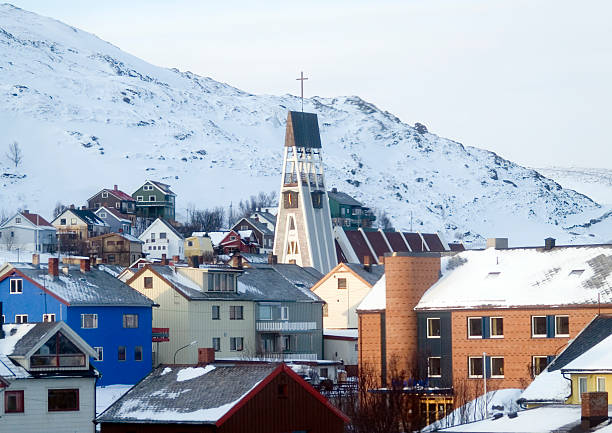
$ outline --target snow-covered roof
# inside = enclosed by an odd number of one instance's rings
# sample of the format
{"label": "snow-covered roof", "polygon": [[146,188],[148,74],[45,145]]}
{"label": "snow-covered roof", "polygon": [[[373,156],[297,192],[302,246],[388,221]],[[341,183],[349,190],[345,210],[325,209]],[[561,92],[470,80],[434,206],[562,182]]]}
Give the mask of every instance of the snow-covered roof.
{"label": "snow-covered roof", "polygon": [[592,371],[612,371],[612,334],[584,353],[574,360],[570,362],[561,369],[564,372],[577,372],[581,371],[585,372]]}
{"label": "snow-covered roof", "polygon": [[324,329],[323,332],[324,337],[333,337],[352,338],[357,339],[358,337],[358,330],[356,329]]}
{"label": "snow-covered roof", "polygon": [[[214,246],[218,246],[227,235],[230,231],[214,231],[212,232],[208,232],[208,236],[209,236],[213,245]],[[197,236],[202,232],[197,232],[198,234],[194,233],[193,236]],[[204,233],[201,234],[204,235]]]}
{"label": "snow-covered roof", "polygon": [[31,330],[37,325],[34,323],[28,323],[24,324],[6,324],[1,327],[5,333],[5,337],[0,340],[0,377],[9,378],[27,378],[32,376],[22,367],[10,360],[9,355],[12,355],[16,344]]}
{"label": "snow-covered roof", "polygon": [[278,367],[274,365],[249,365],[219,366],[208,365],[204,367],[172,367],[160,366],[108,408],[97,420],[101,422],[134,422],[138,421],[159,422],[196,422],[206,424],[216,423],[235,406],[252,390]]}
{"label": "snow-covered roof", "polygon": [[612,303],[612,245],[598,246],[555,247],[551,251],[540,248],[522,248],[498,250],[491,248],[485,250],[461,252],[451,257],[442,257],[442,278],[426,291],[415,308],[420,310],[435,309],[503,308],[516,306],[561,305],[581,304]]}
{"label": "snow-covered roof", "polygon": [[357,310],[361,311],[376,310],[384,310],[386,307],[386,278],[384,273],[381,278],[376,282],[368,294],[366,295],[357,308]]}

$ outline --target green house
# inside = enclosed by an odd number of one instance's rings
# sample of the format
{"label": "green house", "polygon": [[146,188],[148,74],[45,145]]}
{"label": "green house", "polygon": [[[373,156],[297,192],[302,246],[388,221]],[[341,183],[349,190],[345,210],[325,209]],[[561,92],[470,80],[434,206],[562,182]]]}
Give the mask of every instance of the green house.
{"label": "green house", "polygon": [[363,206],[360,202],[343,192],[339,192],[336,188],[332,188],[328,193],[331,216],[333,225],[353,229],[360,228],[367,228],[371,227],[376,218],[371,212],[369,208]]}
{"label": "green house", "polygon": [[155,181],[148,180],[131,195],[136,201],[136,216],[148,219],[154,220],[158,218],[171,221],[175,221],[175,200],[176,194],[171,191],[169,185]]}

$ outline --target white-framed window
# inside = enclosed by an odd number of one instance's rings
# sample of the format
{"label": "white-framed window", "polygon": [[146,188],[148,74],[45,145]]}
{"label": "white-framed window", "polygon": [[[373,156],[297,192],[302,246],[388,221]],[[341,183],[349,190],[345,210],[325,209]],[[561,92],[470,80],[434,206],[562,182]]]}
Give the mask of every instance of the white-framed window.
{"label": "white-framed window", "polygon": [[483,334],[482,319],[481,317],[468,317],[468,338],[479,338],[477,339],[483,338]]}
{"label": "white-framed window", "polygon": [[71,222],[70,220],[71,225],[77,225],[77,219],[75,218],[71,218]]}
{"label": "white-framed window", "polygon": [[428,360],[428,377],[441,377],[441,357],[429,357]]}
{"label": "white-framed window", "polygon": [[468,357],[468,374],[469,378],[483,378],[483,357],[479,356],[480,357]]}
{"label": "white-framed window", "polygon": [[21,279],[10,279],[10,294],[22,294],[23,292],[23,280]]}
{"label": "white-framed window", "polygon": [[143,200],[143,196],[137,196],[136,199],[138,202],[142,202]]}
{"label": "white-framed window", "polygon": [[587,377],[579,377],[578,380],[578,395],[579,401],[581,401],[581,397],[583,393],[586,393],[588,389],[587,386]]}
{"label": "white-framed window", "polygon": [[151,185],[144,185],[143,190],[148,191],[153,190],[153,186]]}
{"label": "white-framed window", "polygon": [[100,212],[99,215],[100,218],[107,218],[107,214],[104,212]]}
{"label": "white-framed window", "polygon": [[427,337],[430,338],[440,338],[441,333],[440,324],[440,318],[427,318]]}
{"label": "white-framed window", "polygon": [[606,382],[605,377],[597,377],[596,380],[597,388],[597,392],[605,392],[606,390]]}
{"label": "white-framed window", "polygon": [[273,319],[272,306],[268,305],[259,305],[259,320],[271,320]]}
{"label": "white-framed window", "polygon": [[220,320],[220,306],[218,305],[212,305],[212,320]]}
{"label": "white-framed window", "polygon": [[546,356],[533,356],[532,359],[532,363],[533,373],[534,377],[541,373],[546,367],[548,364],[548,357]]}
{"label": "white-framed window", "polygon": [[569,337],[569,316],[565,315],[556,315],[555,318],[555,337]]}
{"label": "white-framed window", "polygon": [[156,235],[153,231],[150,235],[151,242],[155,242],[156,236]]}
{"label": "white-framed window", "polygon": [[280,311],[281,313],[281,320],[288,320],[289,318],[289,309],[287,306],[283,306]]}
{"label": "white-framed window", "polygon": [[504,334],[503,327],[503,318],[501,317],[491,317],[490,320],[490,338],[503,338]]}
{"label": "white-framed window", "polygon": [[167,237],[167,236],[166,232],[160,232],[159,235],[159,239],[166,239]]}
{"label": "white-framed window", "polygon": [[156,196],[154,195],[149,195],[149,201],[151,202],[155,202],[156,200]]}
{"label": "white-framed window", "polygon": [[96,314],[81,314],[81,328],[86,329],[91,329],[98,328],[98,315]]}
{"label": "white-framed window", "polygon": [[221,350],[221,338],[219,337],[213,337],[212,340],[212,346],[214,350],[215,351],[217,352]]}
{"label": "white-framed window", "polygon": [[17,324],[28,323],[28,315],[26,314],[18,314],[16,315],[15,316],[15,323]]}
{"label": "white-framed window", "polygon": [[546,316],[532,316],[532,338],[543,338],[547,336],[547,320]]}
{"label": "white-framed window", "polygon": [[60,221],[60,225],[67,225],[67,221],[66,218],[61,218]]}
{"label": "white-framed window", "polygon": [[502,357],[491,357],[490,360],[491,377],[494,378],[503,378],[504,376],[504,358]]}
{"label": "white-framed window", "polygon": [[108,198],[108,192],[104,191],[103,191],[101,195],[103,199],[104,198]]}
{"label": "white-framed window", "polygon": [[21,223],[21,219],[20,217],[16,217],[15,219],[15,223],[19,224]]}
{"label": "white-framed window", "polygon": [[121,203],[119,202],[115,202],[115,207],[116,209],[120,209]]}
{"label": "white-framed window", "polygon": [[124,314],[123,317],[123,328],[138,328],[138,314]]}
{"label": "white-framed window", "polygon": [[56,315],[52,313],[53,314],[43,314],[43,318],[42,321],[45,322],[55,322],[56,320]]}
{"label": "white-framed window", "polygon": [[243,337],[231,337],[230,340],[230,351],[242,351],[243,349]]}
{"label": "white-framed window", "polygon": [[94,347],[94,349],[97,353],[95,361],[103,361],[103,347],[99,346],[98,347]]}

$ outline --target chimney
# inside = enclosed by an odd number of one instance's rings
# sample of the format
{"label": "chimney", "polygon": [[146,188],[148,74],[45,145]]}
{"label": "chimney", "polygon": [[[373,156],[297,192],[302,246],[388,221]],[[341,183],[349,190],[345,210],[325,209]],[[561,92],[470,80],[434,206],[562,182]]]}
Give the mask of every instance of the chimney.
{"label": "chimney", "polygon": [[555,246],[556,241],[555,238],[549,237],[545,239],[545,245],[544,249],[547,250],[552,250]]}
{"label": "chimney", "polygon": [[161,261],[161,265],[168,265],[168,262],[166,254],[164,254],[166,253],[162,254]]}
{"label": "chimney", "polygon": [[87,210],[87,207],[86,206],[82,206],[81,209],[82,210]]}
{"label": "chimney", "polygon": [[73,204],[72,203],[69,207],[69,209],[73,209],[74,210],[75,209],[75,205]]}
{"label": "chimney", "polygon": [[4,320],[3,317],[3,304],[1,300],[0,303],[0,339],[3,339],[5,336],[3,329]]}
{"label": "chimney", "polygon": [[83,273],[89,272],[91,270],[90,267],[90,259],[88,258],[86,259],[80,259],[80,271]]}
{"label": "chimney", "polygon": [[103,263],[103,258],[98,257],[98,258],[95,259],[95,264],[98,265]]}
{"label": "chimney", "polygon": [[493,248],[498,250],[501,249],[507,249],[508,247],[508,238],[488,238],[486,242],[486,248]]}
{"label": "chimney", "polygon": [[52,277],[57,277],[59,274],[59,267],[58,269],[59,263],[59,259],[57,258],[49,258],[48,263],[48,274]]}
{"label": "chimney", "polygon": [[29,210],[27,209],[25,209],[21,212],[24,214],[29,214]]}
{"label": "chimney", "polygon": [[367,255],[363,257],[363,263],[364,267],[369,267],[371,264],[371,257],[368,255]]}
{"label": "chimney", "polygon": [[175,264],[180,262],[180,257],[179,255],[175,255],[171,257],[173,258],[172,259]]}
{"label": "chimney", "polygon": [[608,392],[588,392],[581,394],[581,428],[586,431],[608,419]]}
{"label": "chimney", "polygon": [[384,256],[379,256],[378,259],[378,263],[382,265],[383,263],[384,265]]}
{"label": "chimney", "polygon": [[275,265],[278,263],[277,258],[277,256],[271,253],[269,253],[268,256],[268,264]]}
{"label": "chimney", "polygon": [[64,275],[69,275],[69,266],[62,266],[61,270]]}
{"label": "chimney", "polygon": [[35,252],[32,256],[32,265],[37,266],[39,266],[40,262],[40,255],[36,253]]}
{"label": "chimney", "polygon": [[198,365],[203,365],[210,364],[215,362],[215,353],[214,348],[198,348]]}
{"label": "chimney", "polygon": [[332,193],[337,193],[338,192],[336,187],[332,188]]}
{"label": "chimney", "polygon": [[114,186],[114,191],[117,191],[118,190],[118,186],[116,183]]}

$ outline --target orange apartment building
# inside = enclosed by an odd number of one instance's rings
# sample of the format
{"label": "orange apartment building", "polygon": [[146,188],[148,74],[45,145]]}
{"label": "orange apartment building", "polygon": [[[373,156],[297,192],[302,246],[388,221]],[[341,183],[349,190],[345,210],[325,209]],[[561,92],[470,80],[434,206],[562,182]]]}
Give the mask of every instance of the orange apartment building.
{"label": "orange apartment building", "polygon": [[509,248],[465,251],[452,255],[397,253],[385,257],[385,275],[359,305],[359,357],[360,369],[367,366],[379,376],[383,385],[403,370],[409,384],[418,384],[421,389],[447,390],[423,399],[428,411],[438,418],[444,415],[454,397],[471,398],[482,393],[485,378],[488,390],[507,388],[525,388],[546,364],[599,313],[612,313],[612,245],[574,246],[555,247],[550,240],[544,248]]}

